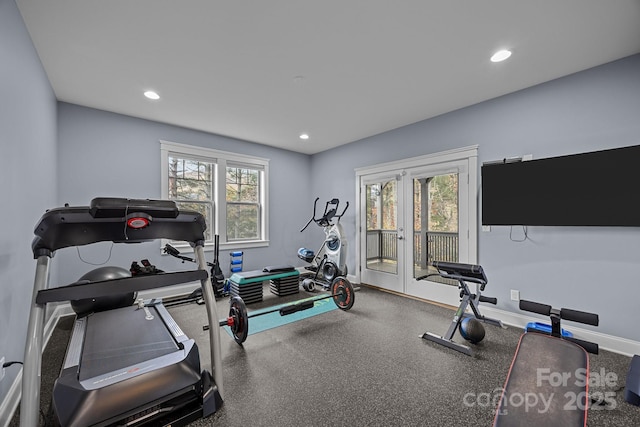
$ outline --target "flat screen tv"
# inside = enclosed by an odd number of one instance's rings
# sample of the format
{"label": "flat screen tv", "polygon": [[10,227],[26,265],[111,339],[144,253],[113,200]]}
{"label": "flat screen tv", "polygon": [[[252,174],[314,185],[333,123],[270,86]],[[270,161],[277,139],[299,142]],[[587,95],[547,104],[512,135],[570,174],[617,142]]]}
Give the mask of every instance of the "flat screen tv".
{"label": "flat screen tv", "polygon": [[640,145],[593,152],[526,161],[483,164],[481,169],[482,225],[574,226],[640,226]]}

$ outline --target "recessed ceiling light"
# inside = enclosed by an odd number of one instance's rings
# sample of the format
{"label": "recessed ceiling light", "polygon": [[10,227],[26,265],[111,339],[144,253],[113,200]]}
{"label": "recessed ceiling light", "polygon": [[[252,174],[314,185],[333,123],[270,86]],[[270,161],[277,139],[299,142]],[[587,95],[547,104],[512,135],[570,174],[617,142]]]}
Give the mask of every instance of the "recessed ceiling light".
{"label": "recessed ceiling light", "polygon": [[508,50],[504,49],[506,50],[500,50],[496,52],[491,56],[490,60],[493,62],[499,62],[503,61],[507,59],[511,56],[512,52]]}
{"label": "recessed ceiling light", "polygon": [[305,133],[301,133],[303,134],[300,134],[299,138],[302,140],[307,140],[309,139],[309,135]]}
{"label": "recessed ceiling light", "polygon": [[157,100],[161,97],[154,91],[149,90],[149,91],[144,92],[144,96],[148,98],[148,99]]}

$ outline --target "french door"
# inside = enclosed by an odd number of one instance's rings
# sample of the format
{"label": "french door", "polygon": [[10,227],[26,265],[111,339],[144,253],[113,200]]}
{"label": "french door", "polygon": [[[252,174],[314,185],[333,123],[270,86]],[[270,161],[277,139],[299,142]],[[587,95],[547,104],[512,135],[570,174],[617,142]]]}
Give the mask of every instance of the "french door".
{"label": "french door", "polygon": [[402,247],[402,241],[405,237],[403,208],[404,202],[403,180],[401,175],[394,173],[400,171],[391,171],[363,177],[360,193],[361,218],[361,244],[363,249],[361,253],[361,281],[398,292],[404,292],[403,279],[405,273],[403,269],[405,252]]}
{"label": "french door", "polygon": [[438,278],[432,265],[432,261],[475,263],[477,259],[476,172],[477,150],[473,148],[412,159],[357,170],[359,186],[359,270],[361,282],[394,291],[452,305],[458,305],[459,295],[457,284]]}

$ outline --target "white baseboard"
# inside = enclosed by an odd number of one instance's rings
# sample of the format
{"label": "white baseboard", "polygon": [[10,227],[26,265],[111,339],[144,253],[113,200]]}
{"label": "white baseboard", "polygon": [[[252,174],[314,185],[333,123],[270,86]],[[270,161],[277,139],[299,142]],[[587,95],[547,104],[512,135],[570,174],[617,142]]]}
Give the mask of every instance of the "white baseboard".
{"label": "white baseboard", "polygon": [[5,398],[0,406],[0,426],[7,427],[12,419],[20,401],[21,393],[22,369],[20,369]]}
{"label": "white baseboard", "polygon": [[[631,340],[577,327],[572,324],[569,328],[575,337],[580,339],[597,343],[601,349],[629,356],[640,354],[640,342]],[[482,313],[488,317],[499,319],[505,324],[516,327],[524,328],[529,322],[541,321],[541,319],[502,310],[485,305],[481,308]]]}
{"label": "white baseboard", "polygon": [[[14,380],[5,398],[0,406],[0,426],[7,427],[12,419],[21,399],[21,392],[23,368],[21,367]],[[43,345],[45,348],[48,343],[60,317],[62,317],[73,313],[69,304],[60,304],[62,305],[57,305],[44,327],[43,335]]]}

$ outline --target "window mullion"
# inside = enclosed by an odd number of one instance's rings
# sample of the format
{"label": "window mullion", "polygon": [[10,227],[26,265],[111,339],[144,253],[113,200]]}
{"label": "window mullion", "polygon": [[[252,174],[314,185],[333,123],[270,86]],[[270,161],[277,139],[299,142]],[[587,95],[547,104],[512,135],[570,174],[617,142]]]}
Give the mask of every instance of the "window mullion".
{"label": "window mullion", "polygon": [[[161,141],[161,155],[162,197],[176,201],[184,209],[191,209],[200,211],[207,216],[207,245],[211,245],[214,233],[220,235],[220,244],[232,243],[240,247],[250,247],[246,245],[265,245],[268,227],[266,203],[267,199],[267,175],[269,160],[255,157],[169,142]],[[227,176],[228,168],[235,169],[241,176],[230,175],[230,186],[234,186],[238,194],[231,194],[227,203]]]}
{"label": "window mullion", "polygon": [[226,179],[227,163],[226,159],[220,159],[220,160],[217,166],[217,182],[218,184],[216,188],[217,192],[216,196],[217,204],[217,223],[218,227],[217,229],[221,243],[227,243],[227,238],[226,234],[227,224],[226,211],[227,213],[226,190]]}

